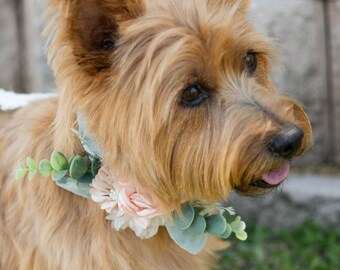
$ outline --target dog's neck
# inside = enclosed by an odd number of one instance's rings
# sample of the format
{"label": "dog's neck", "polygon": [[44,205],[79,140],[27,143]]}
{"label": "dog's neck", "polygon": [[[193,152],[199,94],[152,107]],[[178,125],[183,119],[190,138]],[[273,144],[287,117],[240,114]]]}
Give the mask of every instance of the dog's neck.
{"label": "dog's neck", "polygon": [[[207,204],[203,202],[197,202],[193,204],[184,202],[181,207],[181,214],[177,214],[175,205],[167,207],[172,211],[169,213],[165,213],[161,206],[161,200],[154,194],[147,189],[138,185],[131,179],[115,176],[113,172],[109,168],[102,164],[98,171],[91,170],[94,179],[88,178],[87,174],[77,180],[65,177],[56,182],[62,188],[81,196],[89,198],[101,205],[101,209],[108,213],[107,219],[112,221],[112,227],[118,231],[129,228],[135,232],[136,236],[142,239],[147,239],[155,236],[158,232],[159,227],[164,226],[166,227],[170,236],[176,243],[189,252],[193,254],[199,253],[207,243],[208,233],[224,238],[228,238],[233,231],[239,239],[245,240],[248,235],[244,232],[245,226],[244,222],[237,218],[229,226],[222,214],[226,212],[232,215],[234,214],[233,209],[221,207],[217,204]],[[89,132],[87,128],[87,122],[85,114],[77,113],[77,120],[78,130],[73,130],[80,142],[92,163],[96,160],[103,161],[103,152],[94,135]],[[172,212],[173,218],[170,217]]]}

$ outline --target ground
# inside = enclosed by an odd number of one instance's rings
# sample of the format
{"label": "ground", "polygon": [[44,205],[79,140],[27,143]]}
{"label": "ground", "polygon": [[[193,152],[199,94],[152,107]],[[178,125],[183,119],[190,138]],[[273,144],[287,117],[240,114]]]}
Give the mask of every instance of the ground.
{"label": "ground", "polygon": [[335,270],[340,269],[340,228],[322,228],[311,223],[307,223],[292,230],[284,230],[273,232],[261,226],[248,228],[249,237],[246,242],[232,241],[232,246],[228,250],[224,251],[220,264],[220,270],[281,270],[299,270],[303,269],[310,270]]}

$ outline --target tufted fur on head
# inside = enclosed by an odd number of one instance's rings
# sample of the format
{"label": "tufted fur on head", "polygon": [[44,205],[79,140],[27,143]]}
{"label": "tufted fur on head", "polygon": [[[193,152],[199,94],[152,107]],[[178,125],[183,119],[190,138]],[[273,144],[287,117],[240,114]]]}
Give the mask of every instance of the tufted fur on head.
{"label": "tufted fur on head", "polygon": [[[311,144],[311,127],[301,106],[295,101],[278,93],[270,80],[271,66],[277,62],[269,40],[254,30],[247,17],[250,1],[242,0],[52,0],[49,13],[52,18],[47,30],[49,34],[49,57],[60,93],[57,99],[38,103],[13,113],[9,121],[0,124],[0,148],[5,150],[0,155],[2,161],[0,169],[0,215],[0,268],[14,269],[207,269],[211,264],[210,251],[220,246],[213,240],[201,256],[193,257],[173,244],[164,230],[147,242],[136,239],[131,231],[117,232],[112,230],[97,205],[57,188],[53,182],[37,178],[31,183],[14,181],[13,173],[18,162],[29,156],[39,159],[48,158],[53,148],[69,156],[82,153],[82,148],[70,129],[77,128],[76,117],[78,112],[86,117],[89,131],[104,151],[104,162],[116,175],[130,179],[156,195],[166,213],[170,206],[179,207],[181,203],[198,201],[213,202],[226,198],[232,189],[251,195],[263,194],[267,191],[252,184],[267,173],[283,166],[288,160],[272,154],[268,149],[269,139],[292,125],[301,129],[304,135],[296,155],[302,154]],[[189,104],[184,100],[191,87],[203,89],[205,97],[199,104]],[[255,71],[247,66],[244,59],[249,54],[257,58]]]}

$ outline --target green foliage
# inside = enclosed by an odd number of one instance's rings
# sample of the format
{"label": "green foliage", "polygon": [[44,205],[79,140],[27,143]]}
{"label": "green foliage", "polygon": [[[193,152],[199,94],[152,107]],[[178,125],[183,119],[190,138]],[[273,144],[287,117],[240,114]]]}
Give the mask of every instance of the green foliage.
{"label": "green foliage", "polygon": [[30,157],[27,157],[26,162],[27,165],[29,169],[33,171],[37,171],[38,170],[38,166],[36,162]]}
{"label": "green foliage", "polygon": [[55,151],[53,151],[50,159],[51,165],[54,171],[58,172],[60,171],[64,171],[68,169],[69,168],[69,164],[67,159],[63,153]]}
{"label": "green foliage", "polygon": [[236,214],[232,208],[225,208],[219,205],[220,204],[206,206],[191,204],[184,204],[179,213],[175,212],[173,214],[173,222],[167,222],[166,227],[171,238],[184,249],[193,254],[198,254],[205,245],[208,234],[225,239],[229,238],[233,231],[239,240],[246,240],[248,234],[244,231],[246,227],[245,224],[240,217],[236,217],[234,221],[230,224],[227,221],[223,214],[227,213],[231,215]]}
{"label": "green foliage", "polygon": [[220,238],[225,239],[229,238],[232,233],[233,232],[231,227],[230,224],[226,223],[226,228],[224,232],[220,237]]}
{"label": "green foliage", "polygon": [[52,173],[52,179],[55,181],[57,181],[65,177],[68,171],[67,170],[59,171],[53,170]]}
{"label": "green foliage", "polygon": [[85,176],[78,180],[69,178],[63,178],[57,181],[56,182],[57,185],[63,189],[82,197],[89,199],[91,198],[91,195],[89,191],[90,189],[90,185],[92,181],[93,177],[92,174],[86,174]]}
{"label": "green foliage", "polygon": [[205,219],[207,224],[207,232],[208,232],[214,236],[220,236],[225,232],[227,228],[226,227],[227,222],[223,216],[218,214],[214,214],[214,215],[209,216]]}
{"label": "green foliage", "polygon": [[187,230],[190,230],[192,234],[194,234],[198,235],[203,234],[206,230],[207,225],[206,221],[203,216],[197,215],[196,215],[191,225]]}
{"label": "green foliage", "polygon": [[241,221],[242,220],[238,217],[236,217],[236,219],[230,224],[231,228],[234,232],[241,232],[245,230],[246,226],[245,222]]}
{"label": "green foliage", "polygon": [[93,160],[91,164],[91,172],[93,175],[97,175],[98,172],[101,167],[101,163],[100,159],[95,157],[94,159],[93,157]]}
{"label": "green foliage", "polygon": [[79,132],[75,130],[73,130],[74,133],[78,138],[82,145],[84,149],[91,157],[96,158],[102,159],[103,155],[103,152],[101,148],[97,142],[94,136],[88,132],[87,131],[87,123],[86,119],[83,115],[79,114],[78,115],[77,120],[79,128]]}
{"label": "green foliage", "polygon": [[37,172],[37,170],[30,170],[29,173],[29,180],[32,181]]}
{"label": "green foliage", "polygon": [[242,241],[245,241],[247,238],[247,233],[245,232],[246,226],[245,222],[243,220],[242,222],[240,217],[236,217],[236,218],[230,225],[231,229],[235,234],[238,239]]}
{"label": "green foliage", "polygon": [[[30,180],[33,180],[34,176],[39,172],[41,176],[46,177],[51,176],[54,181],[58,181],[64,178],[69,178],[78,180],[84,177],[89,171],[93,166],[91,162],[87,157],[75,156],[71,157],[68,161],[63,153],[58,152],[54,151],[51,155],[50,160],[44,159],[39,162],[39,165],[32,157],[27,157],[26,162],[26,166],[20,163],[16,171],[16,179],[19,180],[24,179],[28,174]],[[96,167],[100,166],[100,161],[96,160]],[[95,175],[90,172],[92,179]],[[98,167],[95,171],[98,172]]]}
{"label": "green foliage", "polygon": [[29,175],[29,180],[32,181],[38,170],[38,166],[36,162],[30,157],[27,157],[26,162],[28,168],[27,168]]}
{"label": "green foliage", "polygon": [[239,242],[237,243],[231,239],[231,247],[223,251],[219,265],[221,270],[231,269],[240,270],[246,269],[253,270],[299,270],[303,269],[314,270],[333,270],[340,269],[340,229],[330,228],[325,229],[310,223],[306,223],[292,230],[283,230],[275,232],[261,226],[253,226],[248,229],[250,235],[246,243]]}
{"label": "green foliage", "polygon": [[24,179],[28,174],[30,180],[33,180],[34,176],[39,172],[42,177],[50,177],[55,181],[57,185],[67,190],[83,197],[90,198],[89,189],[90,191],[90,184],[100,168],[101,164],[102,151],[92,135],[86,132],[86,119],[78,115],[79,132],[73,130],[83,147],[86,153],[86,157],[76,156],[71,156],[68,160],[62,152],[53,151],[49,160],[45,159],[41,160],[38,165],[34,159],[29,156],[26,160],[26,166],[20,163],[16,171],[15,177],[19,180]]}
{"label": "green foliage", "polygon": [[240,240],[243,241],[247,240],[248,236],[247,232],[243,231],[239,232],[235,232],[235,236]]}
{"label": "green foliage", "polygon": [[41,160],[39,164],[39,170],[40,174],[44,177],[46,177],[50,176],[53,170],[53,169],[50,162],[46,159],[42,160]]}
{"label": "green foliage", "polygon": [[27,157],[26,162],[26,166],[21,163],[19,165],[16,171],[16,172],[15,176],[17,180],[21,180],[25,178],[27,174],[29,175],[29,179],[30,181],[33,180],[33,179],[36,174],[38,170],[38,166],[36,162],[30,157]]}
{"label": "green foliage", "polygon": [[190,226],[193,222],[195,215],[194,209],[192,205],[190,204],[184,204],[181,209],[181,212],[174,212],[173,214],[173,218],[175,222],[177,227],[181,230],[184,230],[190,227]]}
{"label": "green foliage", "polygon": [[20,180],[24,178],[28,172],[28,169],[21,163],[20,163],[16,171],[16,172],[15,176],[17,180]]}
{"label": "green foliage", "polygon": [[195,255],[199,253],[204,247],[206,244],[208,236],[204,232],[202,233],[197,234],[195,230],[191,230],[190,228],[183,230],[178,229],[175,224],[167,224],[166,227],[169,234],[172,239],[180,246],[186,250],[190,253]]}
{"label": "green foliage", "polygon": [[71,178],[75,179],[79,179],[83,177],[87,172],[88,171],[89,163],[87,159],[79,156],[77,155],[72,159],[69,170],[69,174]]}

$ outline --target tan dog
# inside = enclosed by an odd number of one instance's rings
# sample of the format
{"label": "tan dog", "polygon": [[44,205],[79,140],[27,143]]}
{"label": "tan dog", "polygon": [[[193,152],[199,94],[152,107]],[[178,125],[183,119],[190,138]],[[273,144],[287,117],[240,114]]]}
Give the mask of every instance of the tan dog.
{"label": "tan dog", "polygon": [[131,179],[157,196],[165,214],[171,204],[178,208],[181,203],[199,201],[216,202],[227,197],[232,189],[251,195],[261,194],[280,184],[288,171],[288,161],[305,151],[311,143],[311,130],[309,121],[300,105],[276,91],[269,78],[270,70],[276,59],[267,39],[254,31],[247,18],[249,0],[53,0],[50,9],[52,20],[48,30],[51,36],[49,55],[60,92],[58,98],[38,102],[0,117],[0,269],[7,270],[50,269],[105,269],[142,270],[208,269],[212,266],[211,251],[219,247],[217,242],[211,241],[205,250],[198,256],[191,255],[177,246],[163,229],[154,237],[148,240],[140,240],[129,230],[118,232],[113,230],[98,205],[57,187],[53,181],[36,176],[33,182],[15,180],[14,175],[18,162],[30,156],[37,160],[48,158],[53,150],[61,151],[67,156],[83,152],[80,144],[71,132],[72,127],[77,129],[76,116],[79,112],[87,116],[88,128],[104,151],[104,163],[117,175]]}

